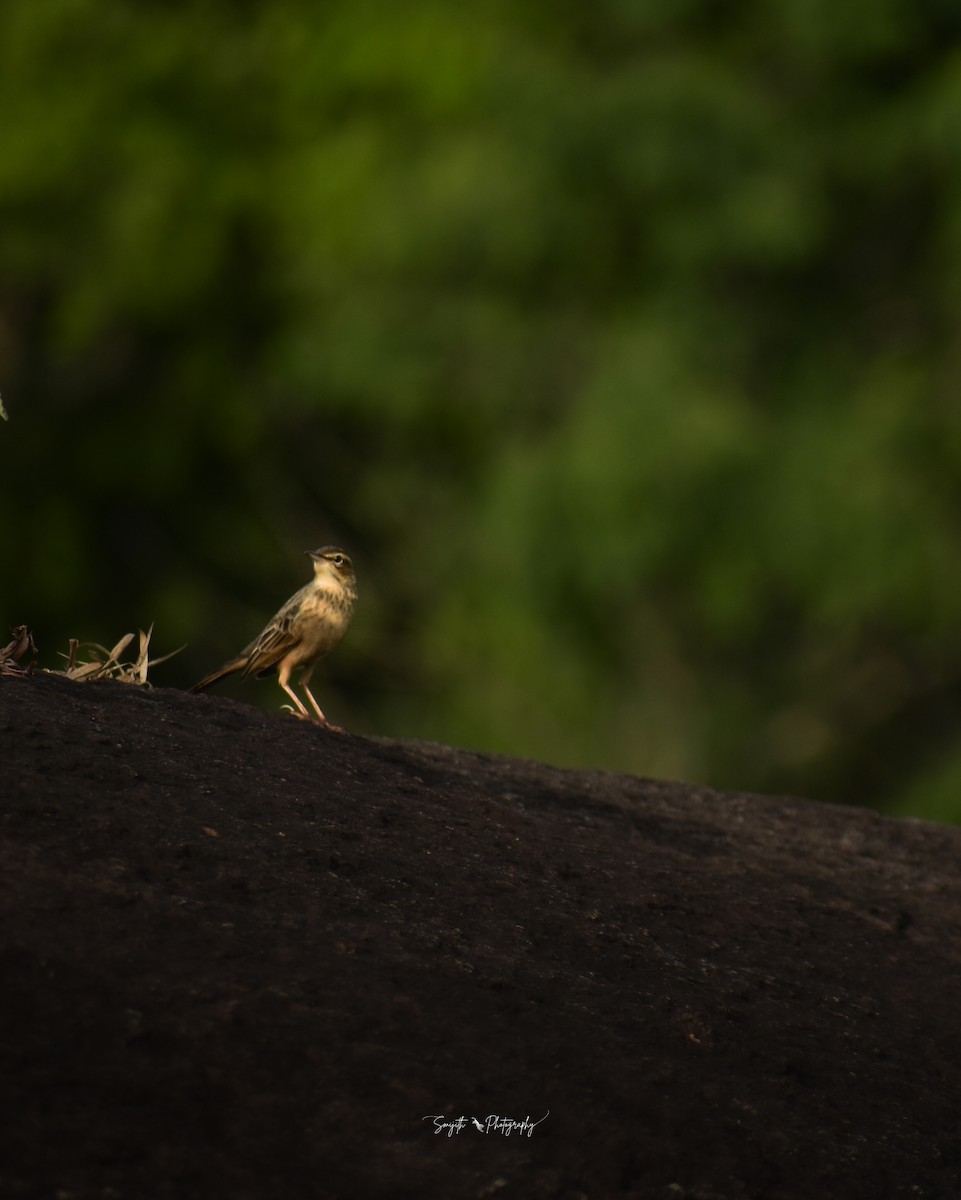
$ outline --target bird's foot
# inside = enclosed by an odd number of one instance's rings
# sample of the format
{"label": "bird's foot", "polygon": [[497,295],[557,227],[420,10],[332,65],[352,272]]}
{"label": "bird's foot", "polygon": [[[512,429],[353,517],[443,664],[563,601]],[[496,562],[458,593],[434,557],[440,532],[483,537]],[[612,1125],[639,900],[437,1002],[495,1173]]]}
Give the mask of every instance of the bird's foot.
{"label": "bird's foot", "polygon": [[281,711],[286,711],[298,719],[309,722],[321,728],[340,734],[346,734],[347,730],[330,722],[326,717],[319,716],[315,716],[305,711],[301,711],[293,706],[293,705],[281,705]]}
{"label": "bird's foot", "polygon": [[332,723],[324,716],[321,714],[317,716],[313,716],[308,718],[317,726],[338,734],[345,734],[347,731],[343,728]]}

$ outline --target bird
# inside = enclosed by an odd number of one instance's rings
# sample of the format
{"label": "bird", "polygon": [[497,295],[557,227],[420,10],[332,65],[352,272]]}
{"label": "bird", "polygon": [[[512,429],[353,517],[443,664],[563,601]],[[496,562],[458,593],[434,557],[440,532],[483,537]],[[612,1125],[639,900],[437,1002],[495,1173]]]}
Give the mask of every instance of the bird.
{"label": "bird", "polygon": [[[276,670],[279,684],[293,702],[292,714],[302,719],[315,721],[324,727],[335,729],[322,712],[308,685],[315,664],[341,641],[350,624],[358,595],[353,563],[347,553],[336,546],[325,546],[305,553],[313,560],[314,578],[286,602],[257,637],[237,656],[206,676],[188,690],[198,694],[226,677],[239,672],[244,679],[253,674],[261,678]],[[300,684],[316,715],[312,716],[290,685],[291,674],[300,669]]]}

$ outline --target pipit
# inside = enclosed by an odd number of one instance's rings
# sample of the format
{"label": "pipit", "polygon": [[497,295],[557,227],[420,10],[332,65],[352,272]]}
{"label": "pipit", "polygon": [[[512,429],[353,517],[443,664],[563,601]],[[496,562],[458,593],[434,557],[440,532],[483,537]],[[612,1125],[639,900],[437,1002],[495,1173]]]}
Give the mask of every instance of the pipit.
{"label": "pipit", "polygon": [[262,677],[276,670],[280,686],[292,700],[294,715],[307,720],[314,720],[289,683],[293,670],[301,670],[300,684],[316,714],[316,720],[322,725],[333,728],[307,686],[315,664],[341,640],[349,627],[357,597],[356,581],[351,560],[345,552],[333,545],[307,552],[314,564],[314,578],[287,601],[259,635],[236,657],[206,676],[189,690],[194,693],[201,692],[225,677],[239,672],[243,679],[251,675]]}

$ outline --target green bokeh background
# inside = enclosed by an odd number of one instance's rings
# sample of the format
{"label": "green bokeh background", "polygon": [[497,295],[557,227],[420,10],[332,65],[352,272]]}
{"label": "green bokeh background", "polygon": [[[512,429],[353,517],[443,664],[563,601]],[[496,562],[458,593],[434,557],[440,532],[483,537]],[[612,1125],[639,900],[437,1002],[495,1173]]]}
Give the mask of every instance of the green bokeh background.
{"label": "green bokeh background", "polygon": [[[11,420],[1,426],[2,623],[31,625],[47,667],[73,636],[105,643],[154,622],[154,650],[188,649],[153,674],[157,685],[185,686],[242,646],[310,573],[304,549],[336,541],[355,555],[363,598],[351,636],[318,673],[316,693],[333,718],[353,728],[742,789],[785,791],[961,822],[961,12],[954,1],[605,0],[591,5],[524,0],[469,5],[383,0],[145,3],[98,0],[9,0],[0,14],[0,389]],[[223,691],[276,707],[282,697],[269,682]]]}

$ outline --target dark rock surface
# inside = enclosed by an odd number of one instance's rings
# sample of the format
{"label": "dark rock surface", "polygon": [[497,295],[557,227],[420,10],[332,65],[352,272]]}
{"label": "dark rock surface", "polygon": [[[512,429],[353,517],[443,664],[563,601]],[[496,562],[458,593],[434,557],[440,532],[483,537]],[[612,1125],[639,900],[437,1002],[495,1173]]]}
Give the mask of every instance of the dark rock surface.
{"label": "dark rock surface", "polygon": [[[70,1200],[349,1198],[761,1200],[961,1196],[961,831],[797,800],[738,795],[601,773],[578,773],[435,746],[346,737],[223,699],[39,676],[0,680],[2,815],[0,934],[0,1194]],[[486,1130],[490,1114],[538,1123],[531,1134]],[[432,1115],[477,1118],[452,1136],[436,1132]]]}

